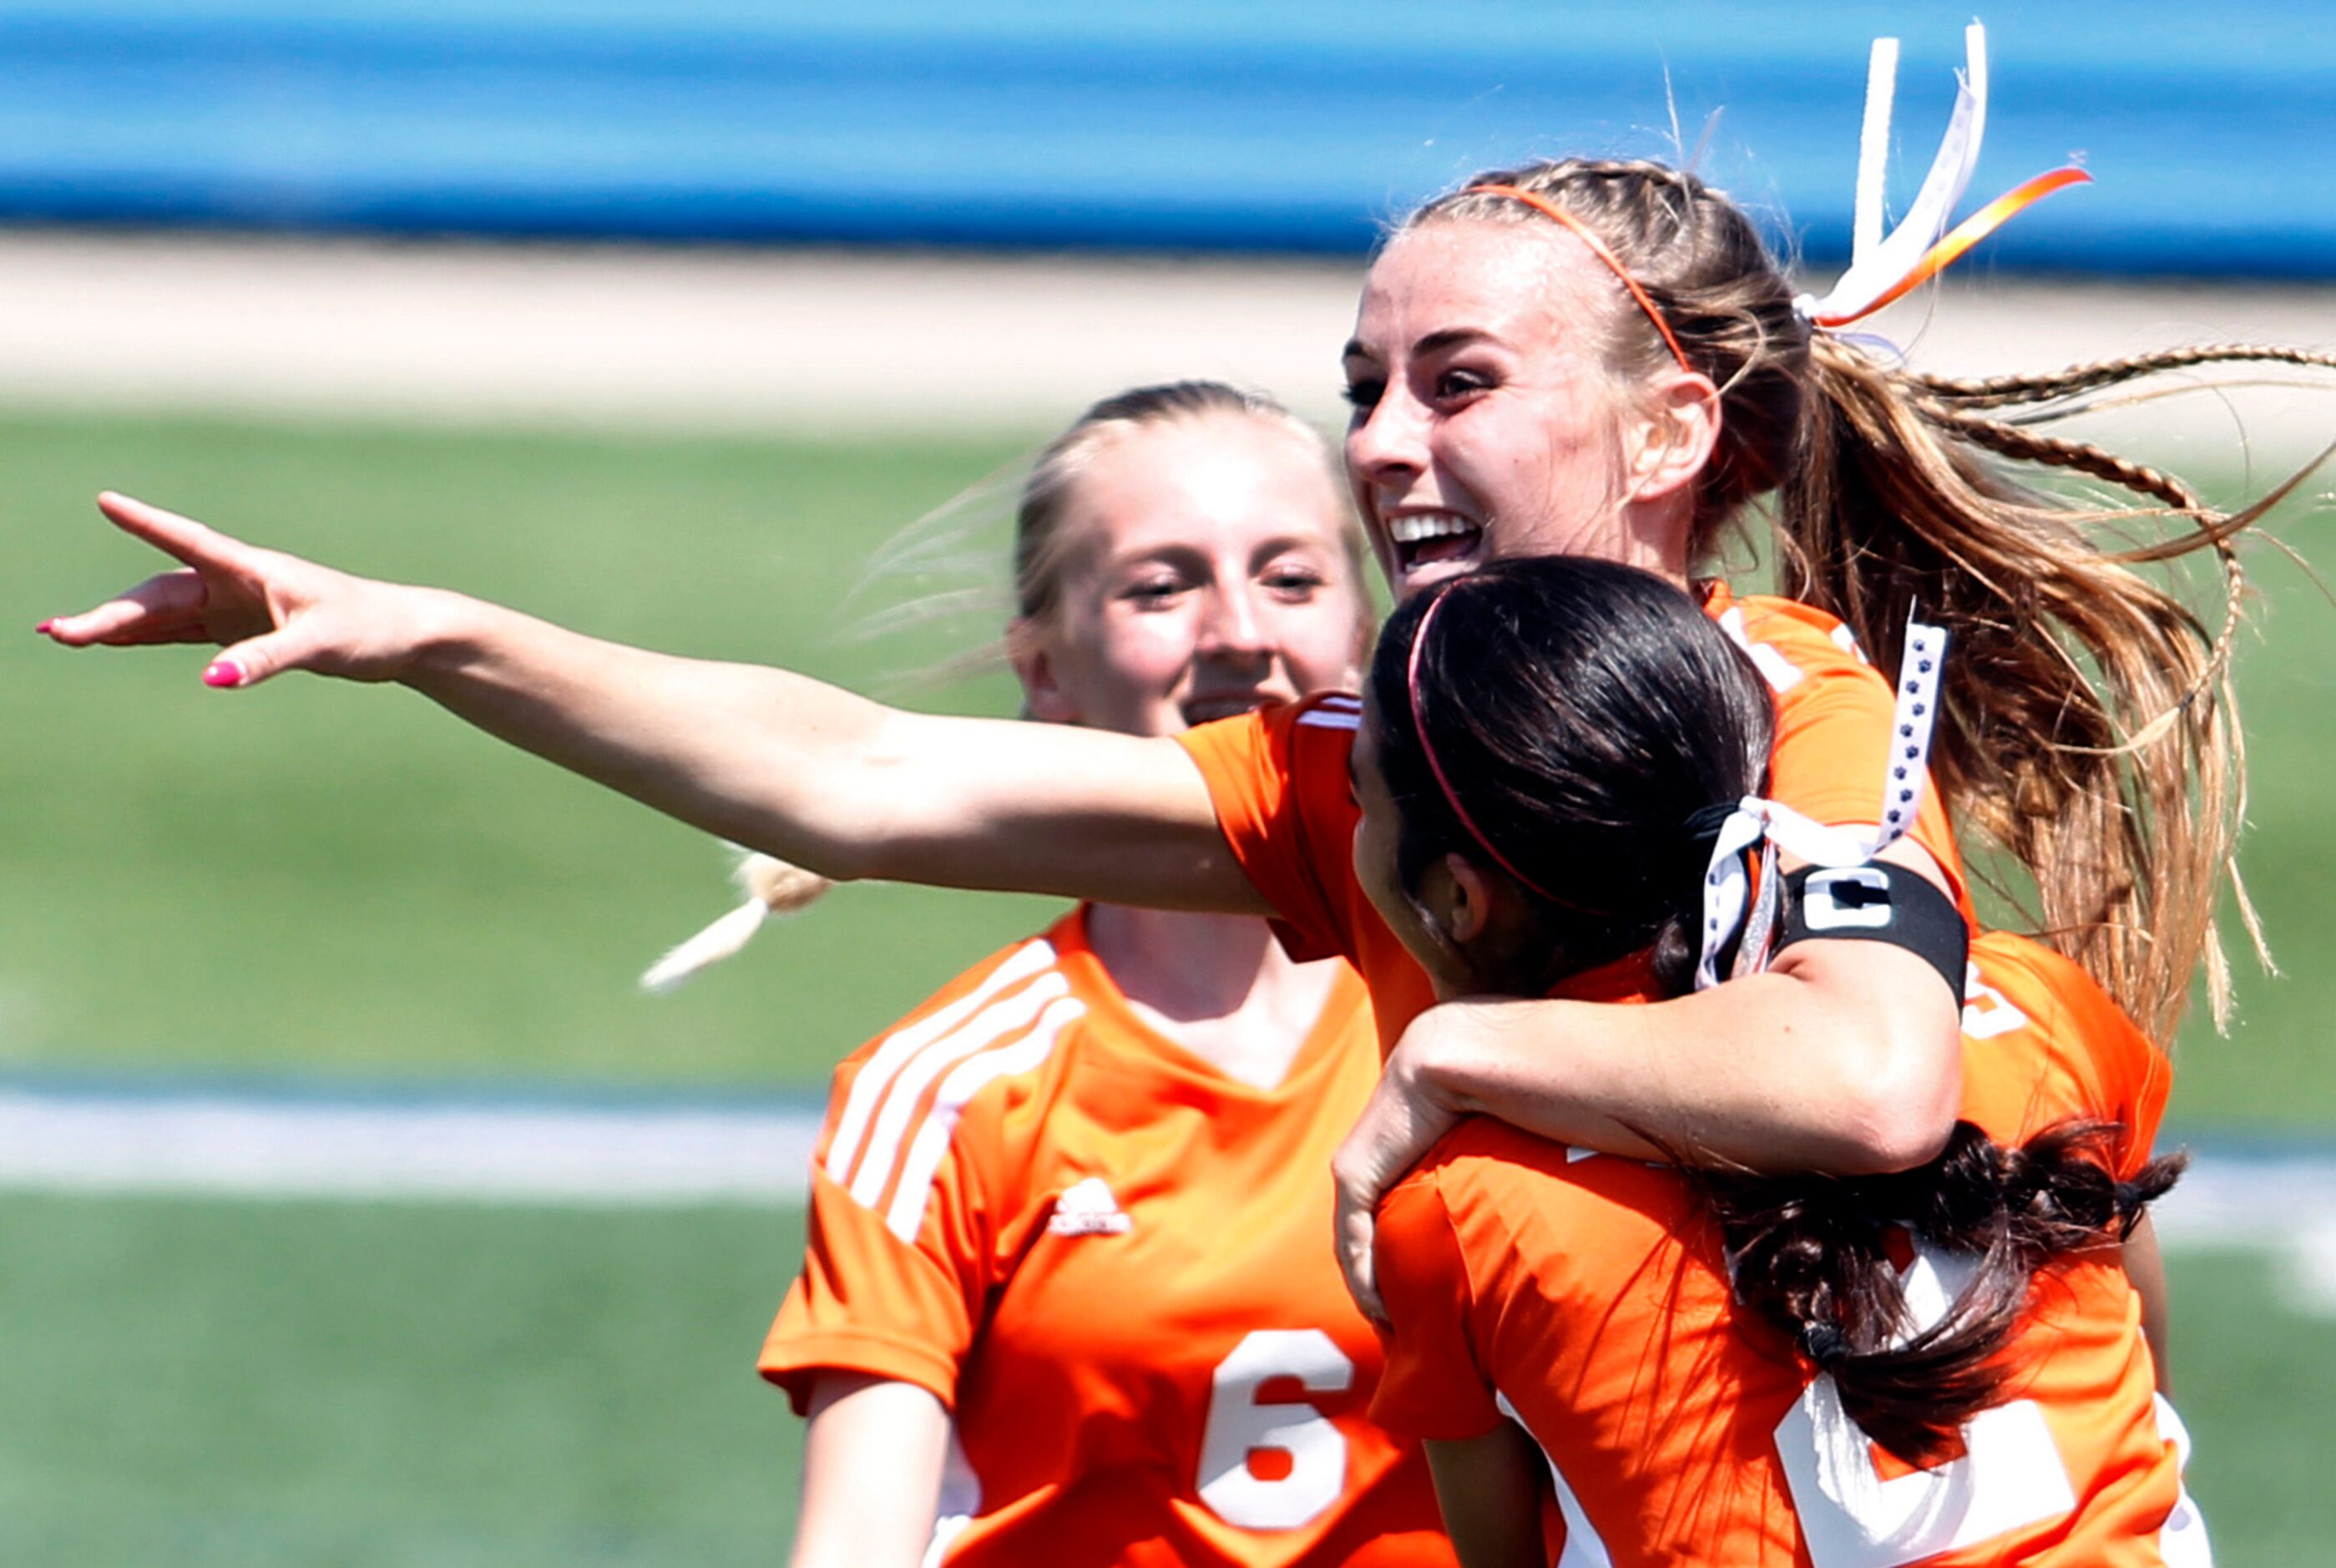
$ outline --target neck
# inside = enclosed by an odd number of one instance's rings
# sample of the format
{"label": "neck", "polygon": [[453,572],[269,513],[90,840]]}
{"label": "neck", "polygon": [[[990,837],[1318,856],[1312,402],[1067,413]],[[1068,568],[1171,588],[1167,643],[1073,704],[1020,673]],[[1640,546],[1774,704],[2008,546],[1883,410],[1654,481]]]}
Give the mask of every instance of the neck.
{"label": "neck", "polygon": [[1686,492],[1674,492],[1653,500],[1625,502],[1621,507],[1622,534],[1611,559],[1662,577],[1685,589],[1689,584],[1689,542],[1693,524],[1692,503]]}
{"label": "neck", "polygon": [[1229,1076],[1267,1089],[1280,1085],[1318,1020],[1338,976],[1336,962],[1298,964],[1288,959],[1264,920],[1251,917],[1144,910],[1097,904],[1088,911],[1088,942],[1133,1008],[1148,1026]]}

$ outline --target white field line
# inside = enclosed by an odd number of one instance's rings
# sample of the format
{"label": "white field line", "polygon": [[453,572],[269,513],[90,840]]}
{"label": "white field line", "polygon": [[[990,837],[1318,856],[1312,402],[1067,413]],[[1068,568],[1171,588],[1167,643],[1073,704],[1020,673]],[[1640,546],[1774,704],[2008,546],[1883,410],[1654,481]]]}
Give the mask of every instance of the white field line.
{"label": "white field line", "polygon": [[90,1193],[183,1193],[236,1197],[443,1201],[580,1205],[794,1204],[802,1200],[819,1119],[808,1110],[642,1109],[444,1102],[321,1102],[220,1095],[130,1096],[0,1088],[0,1188]]}
{"label": "white field line", "polygon": [[[325,1100],[246,1093],[131,1093],[17,1086],[0,1087],[0,1189],[98,1193],[184,1193],[237,1197],[443,1201],[579,1205],[793,1204],[802,1202],[820,1115],[807,1105],[726,1108],[507,1103],[472,1099]],[[2172,1248],[2296,1249],[2300,1271],[2336,1307],[2336,1153],[2205,1153],[2156,1213],[2160,1232]]]}

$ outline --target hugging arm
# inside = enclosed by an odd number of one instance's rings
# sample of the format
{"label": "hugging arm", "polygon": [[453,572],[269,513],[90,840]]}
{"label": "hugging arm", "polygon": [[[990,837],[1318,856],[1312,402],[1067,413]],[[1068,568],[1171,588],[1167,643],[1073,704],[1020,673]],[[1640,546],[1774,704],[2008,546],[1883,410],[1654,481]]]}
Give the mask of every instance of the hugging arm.
{"label": "hugging arm", "polygon": [[1480,1437],[1460,1440],[1428,1440],[1424,1446],[1446,1529],[1462,1568],[1539,1568],[1548,1561],[1543,1525],[1546,1466],[1532,1438],[1516,1424],[1505,1421]]}
{"label": "hugging arm", "polygon": [[460,594],[365,579],[245,543],[130,498],[108,495],[100,506],[117,525],[183,563],[88,612],[44,622],[42,630],[66,646],[211,642],[225,649],[205,675],[209,685],[247,687],[291,670],[408,685],[477,727],[698,827],[841,880],[871,877],[1239,912],[1263,912],[1263,903],[1231,860],[1200,775],[1174,742],[1055,726],[930,716],[892,709],[785,670],[672,657],[589,638]]}
{"label": "hugging arm", "polygon": [[[1810,940],[1783,950],[1767,971],[1663,1002],[1631,1007],[1560,1000],[1464,999],[1430,1008],[1406,1029],[1365,1111],[1334,1161],[1340,1258],[1359,1305],[1377,1316],[1370,1250],[1374,1212],[1381,1194],[1464,1115],[1484,1114],[1552,1140],[1637,1158],[1686,1158],[1768,1172],[1824,1171],[1848,1176],[1908,1168],[1934,1156],[1952,1130],[1961,1100],[1961,1002],[1925,959],[1882,943]],[[1903,841],[1883,858],[1931,870],[1930,856]]]}

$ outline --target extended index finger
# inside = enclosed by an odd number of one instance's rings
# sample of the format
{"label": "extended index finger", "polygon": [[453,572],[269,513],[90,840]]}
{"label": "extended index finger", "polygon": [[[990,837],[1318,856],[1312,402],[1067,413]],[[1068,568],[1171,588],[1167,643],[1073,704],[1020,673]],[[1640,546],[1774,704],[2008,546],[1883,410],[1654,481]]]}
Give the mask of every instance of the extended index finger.
{"label": "extended index finger", "polygon": [[188,517],[118,492],[104,492],[96,499],[100,511],[120,529],[195,569],[234,569],[246,564],[252,547]]}

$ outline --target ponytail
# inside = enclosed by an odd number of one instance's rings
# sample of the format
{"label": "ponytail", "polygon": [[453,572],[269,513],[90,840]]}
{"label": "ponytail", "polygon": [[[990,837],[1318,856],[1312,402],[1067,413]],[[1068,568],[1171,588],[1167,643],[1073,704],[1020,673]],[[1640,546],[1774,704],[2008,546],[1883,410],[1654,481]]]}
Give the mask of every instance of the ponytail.
{"label": "ponytail", "polygon": [[[2001,1400],[2006,1372],[2002,1356],[2019,1325],[2034,1273],[2058,1261],[2125,1242],[2150,1203],[2172,1187],[2184,1164],[2181,1155],[2156,1159],[2125,1180],[2112,1170],[2123,1130],[2111,1123],[2066,1123],[2010,1149],[1999,1146],[1971,1123],[1958,1123],[1943,1153],[1927,1165],[1899,1174],[1842,1180],[1690,1173],[1706,1194],[1730,1256],[1737,1299],[1787,1334],[1815,1371],[1831,1377],[1844,1412],[1884,1451],[1914,1466],[1938,1463],[1969,1419]],[[1885,1243],[1901,1227],[1930,1248],[1971,1260],[1971,1276],[1935,1323],[1912,1325],[1902,1275]]]}
{"label": "ponytail", "polygon": [[[1939,786],[1961,819],[2025,867],[2028,885],[1996,890],[2033,909],[2046,939],[2079,961],[2154,1038],[2170,1038],[2202,956],[2217,1024],[2228,1018],[2228,968],[2213,926],[2217,890],[2228,873],[2251,936],[2262,940],[2232,859],[2244,797],[2244,768],[2229,667],[2245,584],[2231,538],[2286,496],[2302,475],[2241,513],[2218,513],[2180,479],[2099,448],[1989,414],[2215,360],[2270,359],[2315,365],[2330,356],[2237,345],[2104,362],[2048,375],[1969,382],[1908,375],[1821,333],[1810,344],[1805,451],[1777,496],[1782,592],[1838,616],[1878,660],[1894,661],[1909,606],[1948,628],[1955,649],[1932,758]],[[2077,507],[2012,482],[1990,458],[2063,470],[2127,492],[2142,505]],[[2220,604],[2212,626],[2137,567],[2210,555],[2220,573]],[[2140,523],[2165,536],[2130,549],[2103,549],[2097,532]]]}

